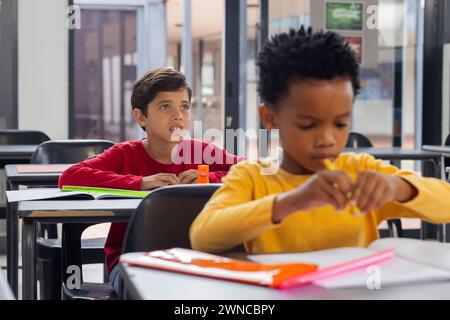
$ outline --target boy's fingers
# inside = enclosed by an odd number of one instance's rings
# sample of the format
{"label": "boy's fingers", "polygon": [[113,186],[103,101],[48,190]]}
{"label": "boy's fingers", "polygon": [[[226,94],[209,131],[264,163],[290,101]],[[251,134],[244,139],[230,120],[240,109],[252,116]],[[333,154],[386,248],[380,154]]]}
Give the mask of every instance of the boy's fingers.
{"label": "boy's fingers", "polygon": [[160,175],[160,180],[169,184],[179,184],[180,182],[178,178],[174,175],[162,175],[161,177]]}
{"label": "boy's fingers", "polygon": [[197,176],[196,172],[192,172],[194,173],[191,173],[187,175],[182,179],[180,179],[181,181],[181,183],[187,183],[185,184],[192,183],[197,177]]}
{"label": "boy's fingers", "polygon": [[167,186],[168,184],[167,182],[161,181],[156,181],[154,184],[153,188],[158,188],[163,186]]}
{"label": "boy's fingers", "polygon": [[373,176],[371,180],[367,177],[365,180],[365,184],[361,186],[361,190],[359,198],[356,199],[357,203],[357,206],[364,212],[366,212],[368,208],[368,204],[372,201],[374,201],[374,196],[375,196],[374,192],[376,191],[379,180]]}
{"label": "boy's fingers", "polygon": [[350,177],[347,172],[341,171],[329,171],[324,177],[327,181],[333,185],[335,185],[336,184],[339,190],[346,194],[351,191],[352,187],[352,181]]}
{"label": "boy's fingers", "polygon": [[178,176],[178,180],[179,179],[181,183],[185,178],[186,177],[196,171],[195,169],[191,169],[186,171],[181,172]]}
{"label": "boy's fingers", "polygon": [[185,183],[190,183],[188,184],[195,182],[197,178],[197,175],[198,174],[194,173],[189,176],[185,178]]}
{"label": "boy's fingers", "polygon": [[356,180],[354,187],[352,199],[356,202],[358,201],[361,195],[362,189],[366,183],[367,175],[363,174],[359,174]]}
{"label": "boy's fingers", "polygon": [[379,186],[379,184],[375,184],[374,188],[371,189],[371,191],[368,191],[368,196],[364,205],[363,203],[361,209],[365,212],[369,211],[378,207],[378,205],[381,201],[383,197],[384,192],[384,188],[383,186]]}
{"label": "boy's fingers", "polygon": [[372,209],[377,209],[381,207],[387,202],[388,202],[390,197],[389,190],[387,187],[384,187],[380,188],[375,192],[380,193],[376,196],[378,196],[377,201],[374,205]]}
{"label": "boy's fingers", "polygon": [[186,177],[186,172],[183,172],[179,174],[178,177],[179,181],[182,183],[184,179],[185,175]]}
{"label": "boy's fingers", "polygon": [[193,174],[194,173],[186,171],[182,173],[178,176],[178,177],[180,181],[180,183],[186,183],[190,178]]}
{"label": "boy's fingers", "polygon": [[338,186],[339,184],[339,189],[346,194],[351,191],[352,187],[352,181],[350,177],[347,172],[343,172],[336,176]]}
{"label": "boy's fingers", "polygon": [[335,188],[327,182],[325,180],[324,182],[319,185],[321,186],[319,186],[328,197],[331,198],[333,206],[337,209],[339,210],[344,209],[347,202],[347,200],[343,193],[339,190]]}

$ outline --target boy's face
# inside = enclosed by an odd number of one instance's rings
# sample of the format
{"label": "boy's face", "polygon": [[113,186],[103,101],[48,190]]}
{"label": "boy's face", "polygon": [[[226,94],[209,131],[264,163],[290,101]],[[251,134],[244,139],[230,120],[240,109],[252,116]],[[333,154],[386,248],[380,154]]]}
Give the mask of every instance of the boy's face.
{"label": "boy's face", "polygon": [[260,108],[260,115],[267,129],[279,129],[280,140],[286,160],[295,171],[303,173],[310,173],[319,171],[325,168],[323,161],[326,157],[334,161],[345,147],[348,136],[354,97],[351,81],[341,78],[337,78],[329,81],[323,80],[301,80],[294,82],[289,86],[287,94],[280,99],[272,110],[264,106]]}
{"label": "boy's face", "polygon": [[138,125],[145,128],[149,139],[157,139],[169,143],[177,143],[172,138],[172,134],[176,135],[177,131],[182,130],[189,130],[190,118],[190,107],[189,98],[187,90],[183,89],[179,91],[173,91],[167,92],[163,91],[158,93],[152,101],[147,105],[147,116],[144,116],[140,110],[135,108],[133,112],[136,121]]}

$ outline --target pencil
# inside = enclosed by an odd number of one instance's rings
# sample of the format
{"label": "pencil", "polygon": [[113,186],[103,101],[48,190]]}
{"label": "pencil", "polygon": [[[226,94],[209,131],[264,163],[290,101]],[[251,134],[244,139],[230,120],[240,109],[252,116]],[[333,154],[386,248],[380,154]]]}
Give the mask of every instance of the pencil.
{"label": "pencil", "polygon": [[[334,165],[331,161],[330,159],[325,159],[324,162],[324,164],[327,170],[331,171],[335,170],[335,166]],[[361,214],[361,212],[358,207],[352,204],[350,204],[350,210],[352,214],[356,214],[357,215]],[[349,199],[352,197],[352,193],[350,191],[347,195],[348,200]]]}

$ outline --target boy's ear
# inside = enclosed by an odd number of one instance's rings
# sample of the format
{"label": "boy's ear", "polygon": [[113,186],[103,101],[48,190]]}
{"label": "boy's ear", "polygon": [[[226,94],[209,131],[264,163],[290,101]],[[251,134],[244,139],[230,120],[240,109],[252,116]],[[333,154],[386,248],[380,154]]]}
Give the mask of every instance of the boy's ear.
{"label": "boy's ear", "polygon": [[269,130],[272,129],[278,129],[277,119],[275,112],[273,108],[269,108],[265,103],[261,103],[259,107],[259,115],[262,123],[265,128]]}
{"label": "boy's ear", "polygon": [[147,118],[142,112],[141,109],[137,108],[133,108],[133,116],[137,124],[141,127],[145,127]]}

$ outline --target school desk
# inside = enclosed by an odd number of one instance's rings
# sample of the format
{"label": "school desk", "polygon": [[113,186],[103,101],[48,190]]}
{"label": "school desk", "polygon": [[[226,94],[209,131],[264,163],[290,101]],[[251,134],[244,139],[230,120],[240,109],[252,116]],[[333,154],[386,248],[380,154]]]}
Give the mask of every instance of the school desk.
{"label": "school desk", "polygon": [[0,145],[0,168],[3,168],[5,164],[10,163],[28,163],[30,160],[33,153],[36,149],[38,145]]}
{"label": "school desk", "polygon": [[[15,295],[17,295],[18,289],[18,228],[17,203],[7,203],[6,208],[7,236],[7,275],[8,281]],[[17,167],[34,167],[32,168],[41,167],[46,168],[48,165],[9,164],[5,166],[6,184],[6,190],[18,190],[19,185],[32,186],[52,186],[57,187],[59,177],[61,174],[60,172],[40,173],[21,173],[17,171]]]}
{"label": "school desk", "polygon": [[22,281],[23,299],[36,299],[36,223],[81,223],[127,222],[142,199],[116,199],[112,200],[64,200],[30,201],[23,201],[19,202],[17,211],[18,217],[23,219],[22,234],[22,263],[23,267],[22,272],[23,276]]}
{"label": "school desk", "polygon": [[[383,286],[379,289],[357,288],[344,288],[326,289],[312,284],[286,289],[278,290],[265,287],[223,280],[145,268],[127,266],[121,263],[120,268],[125,298],[130,299],[159,300],[270,300],[307,300],[311,299],[324,300],[344,299],[349,300],[367,300],[386,299],[413,300],[420,299],[429,300],[450,299],[450,281],[429,281]],[[421,245],[415,258],[419,261],[428,259],[427,252],[434,249],[449,250],[449,244],[432,241],[423,241],[415,239],[406,239],[402,241],[412,248],[416,243]],[[236,259],[246,259],[245,253],[239,253],[235,254],[225,253],[225,256]],[[134,254],[127,253],[121,256],[125,258]]]}

